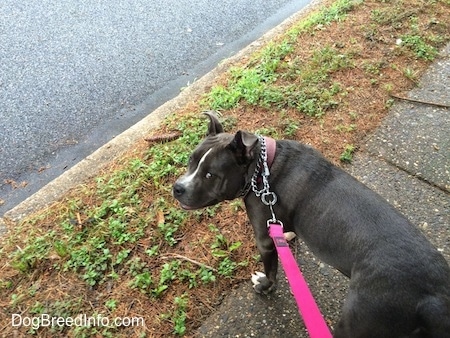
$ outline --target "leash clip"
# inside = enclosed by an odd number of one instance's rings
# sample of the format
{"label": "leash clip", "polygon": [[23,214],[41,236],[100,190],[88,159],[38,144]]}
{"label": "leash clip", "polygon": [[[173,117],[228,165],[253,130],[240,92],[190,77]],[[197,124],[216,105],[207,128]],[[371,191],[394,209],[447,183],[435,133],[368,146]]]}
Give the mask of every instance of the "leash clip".
{"label": "leash clip", "polygon": [[260,196],[262,203],[268,206],[269,206],[272,218],[267,221],[268,227],[269,228],[270,227],[269,223],[280,224],[282,228],[283,227],[282,222],[278,220],[277,219],[274,212],[273,207],[277,201],[277,196],[274,192],[268,191],[267,191]]}
{"label": "leash clip", "polygon": [[283,230],[284,226],[283,224],[280,220],[274,219],[271,219],[267,220],[267,229],[268,229],[273,225],[277,225],[281,227]]}

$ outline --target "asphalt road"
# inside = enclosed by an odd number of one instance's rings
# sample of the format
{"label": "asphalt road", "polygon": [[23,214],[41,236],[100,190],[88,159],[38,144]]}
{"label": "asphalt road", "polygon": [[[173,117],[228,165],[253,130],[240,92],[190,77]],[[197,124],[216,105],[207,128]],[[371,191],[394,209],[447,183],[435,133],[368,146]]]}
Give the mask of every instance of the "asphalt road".
{"label": "asphalt road", "polygon": [[1,0],[0,8],[0,216],[50,181],[177,94],[184,87],[213,68],[221,60],[233,54],[306,5],[311,0],[224,0],[220,1],[156,0],[111,1],[91,0],[76,1],[30,0],[23,2],[12,0]]}

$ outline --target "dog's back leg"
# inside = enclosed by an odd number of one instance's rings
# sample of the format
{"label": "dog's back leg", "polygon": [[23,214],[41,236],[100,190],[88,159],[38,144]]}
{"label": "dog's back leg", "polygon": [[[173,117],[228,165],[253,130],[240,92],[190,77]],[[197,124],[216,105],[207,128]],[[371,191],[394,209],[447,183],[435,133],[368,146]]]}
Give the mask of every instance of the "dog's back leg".
{"label": "dog's back leg", "polygon": [[363,337],[367,338],[366,332],[370,330],[370,325],[364,321],[365,314],[364,316],[360,311],[358,305],[359,301],[355,292],[350,289],[344,304],[342,311],[341,317],[334,331],[333,336],[335,338],[342,338],[355,337],[353,338]]}
{"label": "dog's back leg", "polygon": [[412,324],[407,319],[408,315],[404,316],[395,305],[395,301],[387,300],[385,302],[380,298],[378,298],[372,294],[368,294],[363,290],[356,290],[351,288],[343,307],[341,317],[334,331],[333,338],[400,338],[424,337],[420,330],[414,331]]}
{"label": "dog's back leg", "polygon": [[450,301],[449,297],[444,296],[430,296],[421,301],[417,308],[419,320],[427,333],[426,337],[435,338],[443,338],[450,337]]}
{"label": "dog's back leg", "polygon": [[450,301],[444,296],[429,296],[419,303],[415,313],[412,305],[410,313],[405,309],[396,308],[395,304],[397,303],[395,299],[387,299],[384,303],[381,298],[377,299],[370,297],[360,297],[365,292],[359,292],[350,290],[349,294],[345,302],[341,318],[334,332],[334,338],[376,338],[380,337],[387,338],[446,338],[450,337]]}

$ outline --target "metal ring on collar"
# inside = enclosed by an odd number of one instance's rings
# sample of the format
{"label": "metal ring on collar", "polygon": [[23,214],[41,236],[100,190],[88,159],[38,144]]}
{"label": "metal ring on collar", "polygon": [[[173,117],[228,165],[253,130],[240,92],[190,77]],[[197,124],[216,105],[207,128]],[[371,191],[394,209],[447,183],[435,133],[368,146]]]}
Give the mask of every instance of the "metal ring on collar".
{"label": "metal ring on collar", "polygon": [[273,192],[266,192],[261,195],[261,201],[266,205],[272,205],[272,206],[276,204],[277,200],[277,195]]}

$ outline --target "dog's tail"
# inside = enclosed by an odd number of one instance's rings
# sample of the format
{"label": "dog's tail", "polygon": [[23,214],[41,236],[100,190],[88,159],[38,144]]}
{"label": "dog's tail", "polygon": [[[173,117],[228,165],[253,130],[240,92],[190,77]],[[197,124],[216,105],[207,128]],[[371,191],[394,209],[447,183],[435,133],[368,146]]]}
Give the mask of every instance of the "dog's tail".
{"label": "dog's tail", "polygon": [[424,329],[424,335],[420,335],[421,337],[440,338],[446,338],[450,337],[450,296],[446,295],[434,295],[427,297],[420,302],[417,307],[417,313],[420,319],[421,325]]}

